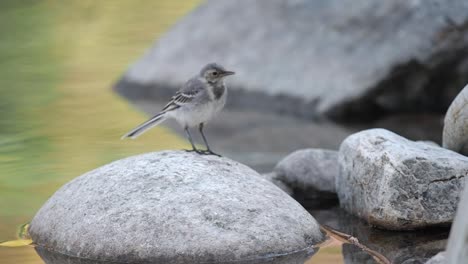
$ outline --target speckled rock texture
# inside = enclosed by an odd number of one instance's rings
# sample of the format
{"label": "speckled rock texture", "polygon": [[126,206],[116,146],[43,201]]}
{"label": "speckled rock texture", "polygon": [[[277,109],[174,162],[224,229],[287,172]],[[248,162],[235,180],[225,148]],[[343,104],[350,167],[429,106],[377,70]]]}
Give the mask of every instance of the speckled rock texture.
{"label": "speckled rock texture", "polygon": [[366,220],[372,225],[385,229],[398,230],[408,230],[441,225],[449,225],[453,220],[461,192],[465,184],[465,179],[468,174],[468,158],[452,151],[425,143],[411,141],[384,129],[370,129],[351,135],[342,143],[339,152],[340,173],[336,180],[336,190],[342,207],[349,212]]}
{"label": "speckled rock texture", "polygon": [[294,152],[284,158],[277,164],[272,173],[274,174],[273,178],[285,184],[296,192],[300,192],[305,194],[309,197],[314,197],[317,199],[336,199],[335,184],[335,179],[339,172],[338,155],[337,151],[321,149],[302,149]]}
{"label": "speckled rock texture", "polygon": [[381,112],[444,111],[461,88],[459,84],[468,81],[468,11],[468,0],[394,0],[390,1],[372,0],[248,0],[226,1],[209,0],[202,3],[199,7],[182,19],[150,48],[144,56],[131,66],[116,86],[120,93],[130,98],[169,98],[176,89],[208,62],[215,61],[237,72],[236,77],[229,80],[230,88],[228,106],[258,108],[310,118],[325,116],[348,121],[348,117],[361,118],[376,118]]}
{"label": "speckled rock texture", "polygon": [[447,148],[460,153],[468,157],[468,84],[458,95],[454,100],[448,110],[446,114],[444,122],[443,135],[443,147]]}
{"label": "speckled rock texture", "polygon": [[447,247],[447,255],[446,253],[447,260],[447,264],[452,264],[465,263],[468,259],[468,188],[465,188],[457,210],[456,216],[450,232],[449,241]]}
{"label": "speckled rock texture", "polygon": [[166,151],[139,155],[116,161],[78,177],[58,190],[44,205],[32,220],[29,231],[35,243],[51,251],[75,257],[106,261],[146,263],[196,263],[252,260],[306,250],[324,238],[315,219],[300,205],[288,195],[246,166],[225,158],[195,154],[182,151]]}

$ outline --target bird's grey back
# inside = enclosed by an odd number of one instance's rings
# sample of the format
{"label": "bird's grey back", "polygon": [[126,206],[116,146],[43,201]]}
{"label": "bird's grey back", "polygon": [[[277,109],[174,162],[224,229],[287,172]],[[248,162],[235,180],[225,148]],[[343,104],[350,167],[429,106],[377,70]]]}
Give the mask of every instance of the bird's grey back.
{"label": "bird's grey back", "polygon": [[206,100],[209,100],[209,98],[206,87],[206,83],[200,80],[198,76],[196,76],[187,81],[181,88],[178,92],[189,95],[195,95],[194,102],[198,102]]}

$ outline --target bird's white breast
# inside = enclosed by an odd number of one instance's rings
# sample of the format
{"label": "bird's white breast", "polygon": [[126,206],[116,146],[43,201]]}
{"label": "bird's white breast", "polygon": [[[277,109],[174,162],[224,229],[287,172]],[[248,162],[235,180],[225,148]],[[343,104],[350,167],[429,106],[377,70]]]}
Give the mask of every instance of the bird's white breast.
{"label": "bird's white breast", "polygon": [[183,127],[187,126],[189,127],[193,127],[197,126],[201,123],[206,123],[214,117],[218,113],[223,109],[226,102],[227,96],[227,89],[225,88],[221,96],[218,99],[213,92],[213,87],[209,87],[212,85],[209,85],[207,91],[209,100],[201,104],[191,105],[193,106],[182,107],[177,110],[177,115],[173,116]]}

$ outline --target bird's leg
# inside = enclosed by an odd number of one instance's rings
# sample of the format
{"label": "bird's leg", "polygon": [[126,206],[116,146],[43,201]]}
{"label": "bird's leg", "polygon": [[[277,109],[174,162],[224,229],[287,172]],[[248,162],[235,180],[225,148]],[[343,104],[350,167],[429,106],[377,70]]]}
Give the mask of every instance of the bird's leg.
{"label": "bird's leg", "polygon": [[201,134],[207,149],[208,150],[203,151],[204,154],[208,154],[215,155],[220,157],[222,156],[218,154],[213,152],[210,148],[207,141],[205,136],[203,132],[204,123],[200,123],[199,125],[199,129],[200,133]]}
{"label": "bird's leg", "polygon": [[185,127],[184,129],[188,138],[189,142],[191,143],[192,149],[193,150],[185,150],[188,152],[196,152],[200,154],[201,154],[201,151],[196,148],[194,144],[190,133],[188,127]]}

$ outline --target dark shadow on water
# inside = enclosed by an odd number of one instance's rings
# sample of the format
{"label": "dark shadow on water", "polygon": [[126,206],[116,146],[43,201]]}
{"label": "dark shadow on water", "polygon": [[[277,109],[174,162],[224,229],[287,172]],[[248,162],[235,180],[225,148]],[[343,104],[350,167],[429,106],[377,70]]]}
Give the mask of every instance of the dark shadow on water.
{"label": "dark shadow on water", "polygon": [[169,264],[167,263],[176,264],[198,263],[215,264],[303,264],[318,251],[312,248],[302,251],[282,256],[268,258],[264,258],[252,260],[240,261],[216,262],[195,262],[192,260],[187,259],[175,260],[155,260],[143,262],[117,262],[99,261],[72,257],[62,254],[52,252],[40,247],[36,247],[35,250],[41,258],[46,264],[65,264],[63,263],[72,264],[120,264],[124,263],[135,264]]}
{"label": "dark shadow on water", "polygon": [[[328,208],[308,209],[311,214],[315,217],[320,224],[329,226],[334,229],[357,238],[361,244],[362,244],[386,257],[392,264],[415,264],[424,263],[433,256],[440,252],[445,250],[449,233],[449,227],[431,228],[418,231],[391,231],[378,229],[371,226],[362,220],[347,213],[337,205]],[[350,264],[377,263],[371,256],[357,247],[349,244],[343,244],[342,251],[344,263]]]}

